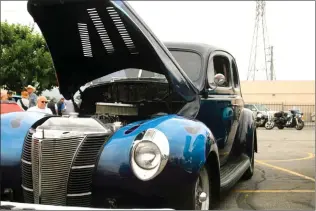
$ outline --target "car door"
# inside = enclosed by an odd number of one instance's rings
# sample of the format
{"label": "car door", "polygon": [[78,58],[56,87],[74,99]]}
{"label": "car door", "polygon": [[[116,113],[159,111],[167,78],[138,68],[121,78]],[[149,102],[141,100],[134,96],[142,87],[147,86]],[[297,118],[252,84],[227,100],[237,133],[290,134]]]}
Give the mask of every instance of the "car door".
{"label": "car door", "polygon": [[232,96],[232,104],[234,107],[234,112],[235,116],[234,117],[234,129],[233,127],[234,133],[233,131],[234,137],[235,137],[238,127],[241,123],[241,113],[245,105],[242,95],[241,87],[240,84],[239,73],[236,61],[235,60],[232,56],[230,56],[231,68],[233,79],[233,87],[234,93]]}
{"label": "car door", "polygon": [[230,152],[237,129],[237,122],[236,115],[237,96],[233,87],[233,80],[231,68],[231,61],[230,56],[228,53],[221,51],[216,51],[211,54],[209,59],[207,72],[208,76],[208,81],[213,88],[214,86],[213,79],[215,74],[221,73],[225,76],[226,80],[225,84],[214,89],[208,91],[208,98],[202,98],[201,103],[200,111],[197,117],[197,119],[205,123],[211,130],[216,140],[218,146],[219,152],[220,162],[222,166],[226,161]]}

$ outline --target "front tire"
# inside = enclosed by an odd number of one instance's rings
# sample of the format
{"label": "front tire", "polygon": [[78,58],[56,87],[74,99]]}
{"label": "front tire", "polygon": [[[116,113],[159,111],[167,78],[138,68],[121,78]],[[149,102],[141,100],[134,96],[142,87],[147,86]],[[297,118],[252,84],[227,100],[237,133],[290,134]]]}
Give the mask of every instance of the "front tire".
{"label": "front tire", "polygon": [[189,195],[188,193],[188,198],[184,199],[182,203],[184,205],[182,209],[195,210],[208,210],[212,207],[210,206],[211,200],[211,193],[210,188],[211,190],[210,178],[209,173],[206,167],[204,165],[200,171],[197,179],[190,189],[191,189]]}
{"label": "front tire", "polygon": [[304,121],[300,120],[298,120],[298,124],[295,126],[296,130],[302,130],[304,127]]}

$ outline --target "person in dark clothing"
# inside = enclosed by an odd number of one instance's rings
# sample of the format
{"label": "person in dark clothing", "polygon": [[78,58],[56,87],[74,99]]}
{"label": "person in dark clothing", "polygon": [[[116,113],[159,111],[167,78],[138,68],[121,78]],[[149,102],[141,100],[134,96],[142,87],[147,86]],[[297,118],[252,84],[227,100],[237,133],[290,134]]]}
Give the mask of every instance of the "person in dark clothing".
{"label": "person in dark clothing", "polygon": [[60,116],[62,116],[62,112],[66,109],[65,108],[64,98],[62,98],[58,101],[57,106],[57,114]]}
{"label": "person in dark clothing", "polygon": [[14,100],[12,95],[13,95],[12,91],[9,91],[7,92],[8,100],[12,101],[16,101]]}
{"label": "person in dark clothing", "polygon": [[57,114],[55,106],[55,102],[54,99],[51,99],[49,103],[48,102],[47,107],[51,110],[54,115],[58,115]]}

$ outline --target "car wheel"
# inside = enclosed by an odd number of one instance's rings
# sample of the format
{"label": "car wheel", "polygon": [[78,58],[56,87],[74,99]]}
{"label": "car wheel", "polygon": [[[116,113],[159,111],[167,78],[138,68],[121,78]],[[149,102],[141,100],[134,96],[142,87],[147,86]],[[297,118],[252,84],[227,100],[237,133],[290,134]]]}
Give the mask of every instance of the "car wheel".
{"label": "car wheel", "polygon": [[273,129],[275,125],[274,122],[271,122],[269,121],[265,123],[265,127],[268,131],[269,130]]}
{"label": "car wheel", "polygon": [[204,165],[200,171],[197,180],[190,186],[190,190],[188,194],[184,194],[187,196],[179,203],[181,203],[180,207],[176,209],[178,209],[185,210],[183,209],[190,210],[208,210],[211,208],[210,204],[211,200],[210,181],[209,173],[206,167]]}
{"label": "car wheel", "polygon": [[250,153],[251,151],[251,157],[249,157],[250,161],[251,164],[247,170],[244,174],[242,178],[245,180],[247,180],[251,179],[254,173],[254,162],[255,146],[254,148],[255,140],[255,133],[253,133],[252,144],[251,149]]}
{"label": "car wheel", "polygon": [[210,198],[210,180],[208,172],[206,168],[204,167],[200,170],[199,176],[195,184],[195,210],[209,210]]}

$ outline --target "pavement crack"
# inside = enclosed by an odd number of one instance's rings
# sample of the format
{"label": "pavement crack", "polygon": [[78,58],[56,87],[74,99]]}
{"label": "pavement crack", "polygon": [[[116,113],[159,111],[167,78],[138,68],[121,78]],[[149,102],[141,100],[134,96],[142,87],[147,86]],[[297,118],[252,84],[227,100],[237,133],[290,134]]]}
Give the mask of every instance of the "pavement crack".
{"label": "pavement crack", "polygon": [[256,208],[248,201],[250,194],[247,194],[241,193],[236,196],[236,203],[238,207],[238,208],[246,210],[256,210]]}
{"label": "pavement crack", "polygon": [[292,203],[302,205],[306,207],[308,207],[313,209],[316,207],[312,205],[311,206],[310,201],[309,202],[295,201],[291,201]]}
{"label": "pavement crack", "polygon": [[257,168],[261,173],[261,180],[256,182],[255,183],[255,188],[253,189],[258,190],[259,190],[259,184],[265,181],[266,181],[266,175],[264,174],[266,174],[265,170],[261,169],[262,168]]}
{"label": "pavement crack", "polygon": [[248,196],[245,200],[245,205],[246,203],[249,207],[250,208],[252,209],[250,210],[256,210],[256,208],[248,201],[249,197]]}

